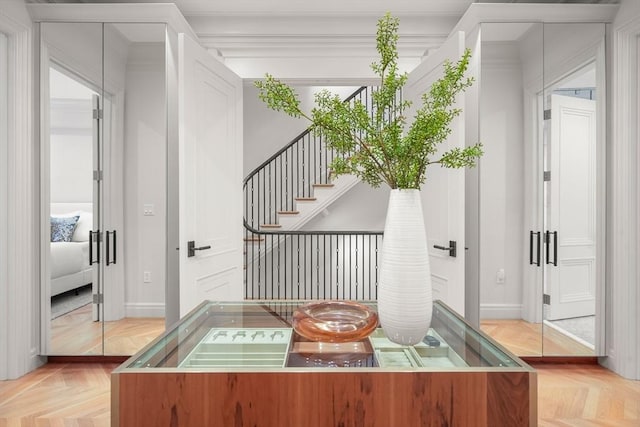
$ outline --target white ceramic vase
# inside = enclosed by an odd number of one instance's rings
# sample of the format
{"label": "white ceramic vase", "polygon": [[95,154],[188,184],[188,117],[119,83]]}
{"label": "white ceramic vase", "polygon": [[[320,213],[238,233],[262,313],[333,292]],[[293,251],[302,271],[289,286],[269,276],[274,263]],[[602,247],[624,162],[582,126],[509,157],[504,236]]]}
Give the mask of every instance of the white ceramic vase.
{"label": "white ceramic vase", "polygon": [[419,343],[426,335],[429,329],[432,315],[432,290],[429,260],[420,191],[414,190],[392,189],[390,195],[383,240],[378,291],[378,312],[381,325],[386,335],[391,341],[404,345],[413,345]]}

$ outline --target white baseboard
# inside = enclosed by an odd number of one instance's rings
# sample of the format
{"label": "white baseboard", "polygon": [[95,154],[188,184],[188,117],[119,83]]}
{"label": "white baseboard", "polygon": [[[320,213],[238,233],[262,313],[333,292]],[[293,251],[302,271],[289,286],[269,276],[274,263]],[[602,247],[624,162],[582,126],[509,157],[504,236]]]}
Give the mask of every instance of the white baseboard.
{"label": "white baseboard", "polygon": [[125,303],[125,316],[134,318],[139,317],[151,317],[155,318],[160,317],[165,317],[165,303]]}
{"label": "white baseboard", "polygon": [[481,304],[480,309],[480,319],[522,319],[522,304]]}

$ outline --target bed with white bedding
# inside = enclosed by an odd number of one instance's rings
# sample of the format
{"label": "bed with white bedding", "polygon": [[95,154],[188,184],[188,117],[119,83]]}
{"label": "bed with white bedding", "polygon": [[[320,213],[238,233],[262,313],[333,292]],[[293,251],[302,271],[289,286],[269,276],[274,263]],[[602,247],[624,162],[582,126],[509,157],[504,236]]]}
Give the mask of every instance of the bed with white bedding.
{"label": "bed with white bedding", "polygon": [[[52,225],[50,269],[51,273],[51,297],[83,286],[93,282],[93,270],[89,263],[89,233],[93,225],[91,204],[52,203],[51,208]],[[54,222],[57,227],[57,222],[69,220],[75,224],[66,229],[67,234],[62,236],[54,231]]]}

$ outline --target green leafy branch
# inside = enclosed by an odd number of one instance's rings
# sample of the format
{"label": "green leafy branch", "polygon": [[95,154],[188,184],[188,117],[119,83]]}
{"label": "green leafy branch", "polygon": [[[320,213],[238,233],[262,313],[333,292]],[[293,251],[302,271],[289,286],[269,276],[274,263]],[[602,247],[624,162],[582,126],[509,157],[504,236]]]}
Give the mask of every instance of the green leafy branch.
{"label": "green leafy branch", "polygon": [[302,117],[310,122],[313,131],[322,135],[328,146],[341,155],[332,160],[331,168],[334,175],[353,174],[376,188],[384,182],[392,188],[419,188],[426,180],[427,165],[436,164],[449,168],[473,167],[483,153],[481,143],[463,148],[455,147],[434,158],[438,153],[438,148],[451,134],[450,124],[462,111],[454,107],[457,95],[473,84],[473,79],[464,77],[469,64],[470,51],[466,50],[461,58],[455,64],[445,60],[443,76],[432,85],[429,91],[422,95],[422,105],[416,112],[413,121],[405,135],[406,112],[411,106],[411,102],[400,99],[399,95],[407,81],[408,75],[399,73],[397,64],[398,56],[397,48],[399,20],[388,13],[378,21],[376,42],[381,61],[371,64],[372,69],[380,78],[380,85],[372,94],[372,114],[359,99],[346,104],[336,95],[324,90],[315,95],[315,106],[309,114],[301,110],[299,98],[292,88],[268,74],[260,81],[256,81],[255,85],[259,90],[259,97],[270,108],[296,118]]}

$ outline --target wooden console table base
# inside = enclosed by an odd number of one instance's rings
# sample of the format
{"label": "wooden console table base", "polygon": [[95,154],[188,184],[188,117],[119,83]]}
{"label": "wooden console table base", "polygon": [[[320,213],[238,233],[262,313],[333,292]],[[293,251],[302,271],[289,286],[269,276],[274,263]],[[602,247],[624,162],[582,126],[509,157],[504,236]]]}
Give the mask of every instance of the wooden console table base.
{"label": "wooden console table base", "polygon": [[536,413],[537,389],[535,372],[511,372],[502,370],[494,372],[362,372],[340,369],[327,369],[320,372],[239,372],[235,373],[201,372],[121,372],[112,376],[112,425],[129,426],[198,426],[240,427],[244,426],[277,427],[422,426],[464,426],[483,427],[536,425]]}

